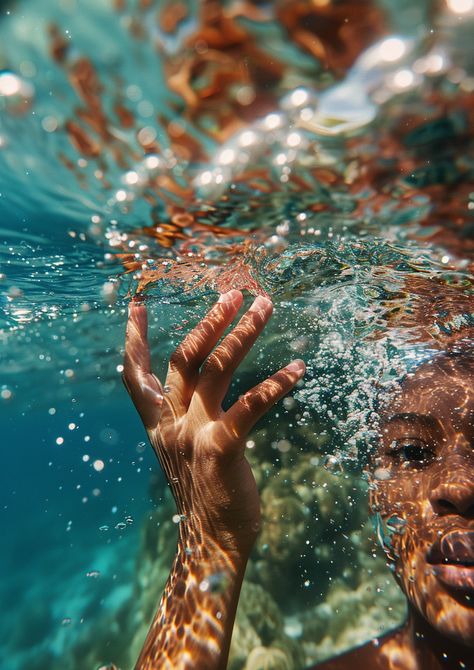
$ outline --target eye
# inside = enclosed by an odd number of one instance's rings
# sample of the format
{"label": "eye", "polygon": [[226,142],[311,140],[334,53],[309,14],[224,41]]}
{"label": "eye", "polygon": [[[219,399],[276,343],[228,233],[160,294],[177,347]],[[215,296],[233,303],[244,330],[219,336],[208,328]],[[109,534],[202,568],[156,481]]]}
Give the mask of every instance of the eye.
{"label": "eye", "polygon": [[418,438],[404,438],[394,440],[388,453],[392,457],[397,458],[401,461],[421,465],[425,465],[432,461],[436,453],[422,440]]}

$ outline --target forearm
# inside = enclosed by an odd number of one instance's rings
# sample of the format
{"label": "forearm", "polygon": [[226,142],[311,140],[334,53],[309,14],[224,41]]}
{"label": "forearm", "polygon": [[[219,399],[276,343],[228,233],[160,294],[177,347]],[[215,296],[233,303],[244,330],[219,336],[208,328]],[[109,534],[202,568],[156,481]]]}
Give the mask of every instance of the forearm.
{"label": "forearm", "polygon": [[226,667],[235,614],[249,551],[241,551],[217,541],[203,533],[198,522],[194,519],[182,521],[177,554],[160,603],[136,666],[134,670],[224,670]]}

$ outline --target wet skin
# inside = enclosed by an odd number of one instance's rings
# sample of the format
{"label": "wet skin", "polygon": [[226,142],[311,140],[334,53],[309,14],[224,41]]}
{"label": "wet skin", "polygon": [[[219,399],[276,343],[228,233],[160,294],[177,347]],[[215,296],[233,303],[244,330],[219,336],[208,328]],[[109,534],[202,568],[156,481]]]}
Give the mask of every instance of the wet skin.
{"label": "wet skin", "polygon": [[363,647],[317,667],[321,670],[341,670],[361,663],[367,668],[434,670],[438,668],[473,668],[474,662],[474,358],[466,352],[458,355],[443,354],[421,366],[404,380],[399,393],[382,413],[382,438],[371,465],[372,474],[370,507],[373,514],[379,514],[385,525],[385,533],[393,529],[386,551],[397,581],[408,599],[409,613],[407,624],[401,629]]}
{"label": "wet skin", "polygon": [[[218,340],[234,319],[243,301],[239,291],[230,291],[185,339],[172,357],[164,387],[151,370],[146,333],[146,310],[142,304],[132,303],[127,331],[124,382],[141,416],[171,488],[180,514],[178,549],[174,565],[135,670],[181,669],[225,669],[237,602],[248,556],[259,530],[260,514],[257,487],[244,453],[244,439],[257,420],[303,376],[304,364],[298,360],[244,394],[226,413],[220,407],[232,375],[261,332],[273,309],[270,300],[260,298],[219,345]],[[371,509],[392,532],[387,552],[397,580],[408,599],[409,617],[405,627],[317,667],[321,670],[368,669],[427,670],[474,667],[474,532],[474,356],[466,352],[461,355],[440,355],[405,378],[397,395],[381,413],[381,440],[372,462]],[[218,576],[218,588],[210,588],[209,578]]]}
{"label": "wet skin", "polygon": [[225,412],[221,404],[236,369],[255,342],[271,315],[273,307],[270,300],[262,296],[258,297],[232,330],[221,340],[242,306],[243,295],[235,289],[223,295],[206,316],[186,337],[171,357],[164,384],[152,372],[147,339],[147,313],[143,303],[132,301],[127,328],[124,365],[124,383],[140,415],[174,496],[180,517],[177,553],[167,584],[137,663],[136,670],[221,670],[225,668],[238,598],[247,560],[260,528],[260,505],[257,487],[249,464],[245,457],[245,438],[257,420],[294,386],[305,372],[303,361],[294,361],[245,393]]}

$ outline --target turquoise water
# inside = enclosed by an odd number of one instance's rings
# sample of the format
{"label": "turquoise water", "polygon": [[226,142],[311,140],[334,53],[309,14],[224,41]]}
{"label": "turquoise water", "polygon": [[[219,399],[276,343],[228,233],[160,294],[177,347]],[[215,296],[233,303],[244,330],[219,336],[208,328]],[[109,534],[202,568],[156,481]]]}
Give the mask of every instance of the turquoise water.
{"label": "turquoise water", "polygon": [[[285,540],[274,536],[262,541],[249,568],[247,602],[259,587],[275,602],[288,639],[299,647],[298,667],[369,637],[403,619],[403,605],[364,531],[357,535],[367,518],[360,472],[365,450],[376,431],[376,395],[449,341],[472,337],[473,191],[472,104],[474,69],[467,46],[474,24],[473,12],[448,3],[433,12],[426,3],[383,3],[369,22],[367,42],[334,51],[329,32],[320,57],[304,48],[285,22],[279,3],[220,4],[226,18],[240,28],[222,41],[202,31],[204,4],[189,3],[174,32],[166,31],[166,3],[62,2],[0,3],[0,417],[2,428],[2,603],[0,653],[10,668],[95,668],[110,662],[129,668],[173,550],[172,510],[153,456],[120,378],[128,296],[142,290],[149,301],[157,372],[162,374],[172,349],[221,292],[235,286],[250,295],[267,292],[277,308],[265,336],[239,372],[231,397],[278,367],[296,354],[306,360],[309,372],[305,384],[251,437],[261,447],[250,454],[262,488],[282,504],[280,517],[291,526],[304,497],[305,468],[319,472],[334,499],[354,488],[357,505],[347,504],[339,514],[319,503],[326,531],[312,513],[306,527]],[[146,578],[153,543],[166,548],[152,586]],[[349,591],[368,615],[362,622],[350,619]],[[284,573],[295,579],[280,590],[271,585]],[[336,540],[345,560],[333,562],[329,551]],[[238,634],[256,626],[243,611]],[[319,554],[306,545],[311,532],[319,537]],[[275,484],[282,470],[290,483],[283,489]],[[237,653],[232,668],[244,667]]]}

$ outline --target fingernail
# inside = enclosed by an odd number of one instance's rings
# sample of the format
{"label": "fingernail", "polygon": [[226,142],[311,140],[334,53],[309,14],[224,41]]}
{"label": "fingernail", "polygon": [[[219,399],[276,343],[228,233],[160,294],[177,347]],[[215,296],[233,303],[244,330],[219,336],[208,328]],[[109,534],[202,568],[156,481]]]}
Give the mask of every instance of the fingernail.
{"label": "fingernail", "polygon": [[222,303],[234,301],[238,296],[241,292],[235,289],[233,289],[225,293],[223,293],[219,296],[218,303]]}
{"label": "fingernail", "polygon": [[250,305],[249,311],[258,311],[264,309],[269,307],[267,306],[272,305],[272,304],[271,300],[263,296],[259,295],[254,301],[251,306]]}
{"label": "fingernail", "polygon": [[301,360],[295,360],[286,366],[286,370],[292,372],[297,372],[302,375],[304,374],[306,370],[305,363]]}

